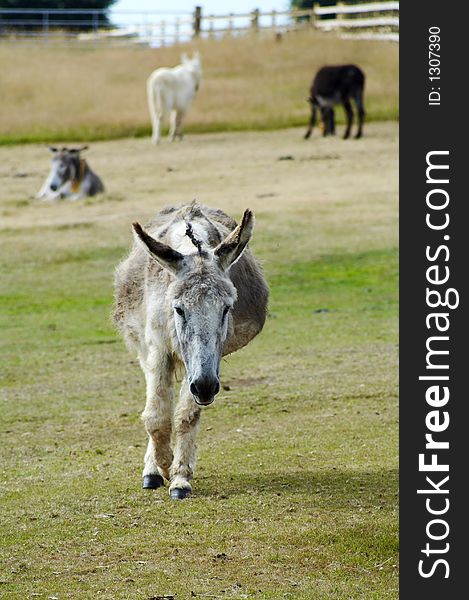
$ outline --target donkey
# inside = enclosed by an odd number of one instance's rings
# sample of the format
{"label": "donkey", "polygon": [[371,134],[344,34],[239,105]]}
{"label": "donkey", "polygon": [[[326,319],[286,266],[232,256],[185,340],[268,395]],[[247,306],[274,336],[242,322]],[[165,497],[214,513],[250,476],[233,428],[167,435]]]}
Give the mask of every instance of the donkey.
{"label": "donkey", "polygon": [[[190,495],[196,457],[196,436],[202,408],[211,405],[220,388],[220,359],[245,346],[262,330],[266,318],[268,287],[259,264],[247,247],[253,230],[254,214],[246,209],[239,225],[223,211],[194,203],[188,205],[164,208],[144,229],[139,223],[133,223],[134,243],[129,255],[117,268],[115,278],[115,297],[114,320],[130,350],[136,353],[146,380],[146,403],[142,419],[149,437],[143,472],[143,489],[157,489],[168,479],[170,498],[183,499]],[[177,404],[173,409],[173,389],[175,373],[179,367],[184,373]]]}
{"label": "donkey", "polygon": [[75,200],[88,196],[93,196],[104,191],[104,186],[101,180],[91,169],[86,161],[80,157],[80,153],[88,148],[88,146],[83,146],[79,148],[70,148],[64,147],[60,149],[55,147],[49,146],[49,150],[53,153],[51,168],[49,175],[37,195],[36,198],[45,198],[49,200],[67,198]]}
{"label": "donkey", "polygon": [[183,120],[189,107],[194,99],[199,88],[201,79],[201,62],[199,53],[195,52],[190,59],[184,52],[181,56],[181,64],[173,68],[159,68],[150,75],[147,81],[147,97],[152,126],[152,139],[155,144],[159,144],[161,121],[169,115],[170,121],[170,127],[169,136],[172,142],[178,137],[182,140],[183,135],[182,130]]}
{"label": "donkey", "polygon": [[308,128],[305,134],[304,139],[309,139],[317,120],[317,110],[320,109],[323,125],[323,136],[335,134],[335,122],[334,105],[342,104],[346,113],[347,122],[344,139],[349,137],[354,116],[351,101],[355,102],[358,115],[358,128],[355,138],[360,138],[362,134],[363,123],[365,115],[363,96],[364,92],[365,76],[362,70],[354,64],[338,66],[325,66],[320,69],[313,80],[308,100],[311,105],[311,116]]}

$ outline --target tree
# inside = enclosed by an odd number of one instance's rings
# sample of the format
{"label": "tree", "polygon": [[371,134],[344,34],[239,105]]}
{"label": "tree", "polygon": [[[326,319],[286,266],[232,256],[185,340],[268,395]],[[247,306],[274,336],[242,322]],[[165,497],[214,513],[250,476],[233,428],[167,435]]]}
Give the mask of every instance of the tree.
{"label": "tree", "polygon": [[[309,10],[315,7],[328,7],[335,6],[338,4],[337,0],[290,0],[290,5],[292,10],[296,9],[299,10]],[[316,18],[321,20],[336,19],[338,14],[334,13],[330,13],[323,15],[317,15]],[[345,3],[347,5],[354,5],[363,3],[363,0],[346,0]],[[308,19],[308,16],[296,18],[299,20],[304,20]],[[372,0],[379,3],[387,0]]]}
{"label": "tree", "polygon": [[[291,0],[291,9],[306,10],[311,9],[317,6],[333,6],[337,4],[337,0]],[[335,18],[335,15],[326,15],[319,17],[327,19]]]}
{"label": "tree", "polygon": [[[48,13],[47,18],[48,26],[76,31],[87,30],[97,27],[107,27],[111,25],[108,13],[109,7],[117,0],[83,0],[79,2],[75,0],[0,0],[0,9],[18,10],[18,12],[4,13],[0,14],[0,25],[9,29],[27,31],[42,28],[45,21],[44,11],[58,9],[83,9],[85,12],[62,14]],[[25,9],[37,11],[33,13],[20,12]],[[100,10],[97,14],[86,12],[87,10]]]}
{"label": "tree", "polygon": [[[310,9],[316,6],[333,6],[337,4],[337,0],[290,0],[290,4],[292,9]],[[364,0],[346,0],[346,4],[360,4]],[[379,2],[385,1],[383,0],[373,0]]]}
{"label": "tree", "polygon": [[332,6],[337,4],[337,0],[291,0],[291,9],[310,9],[316,6]]}

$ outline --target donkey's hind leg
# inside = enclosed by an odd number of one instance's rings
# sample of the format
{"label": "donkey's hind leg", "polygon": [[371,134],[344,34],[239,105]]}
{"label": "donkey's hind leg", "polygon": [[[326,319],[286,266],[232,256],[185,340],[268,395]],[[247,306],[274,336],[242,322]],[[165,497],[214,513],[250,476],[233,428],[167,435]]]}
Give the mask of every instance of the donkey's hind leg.
{"label": "donkey's hind leg", "polygon": [[173,456],[170,444],[171,440],[172,423],[173,367],[169,357],[161,357],[157,351],[150,350],[147,359],[141,361],[142,368],[145,374],[147,391],[145,408],[142,414],[142,419],[149,437],[148,445],[144,460],[143,479],[143,488],[152,489],[163,486],[163,477],[169,480],[169,469],[173,460]]}
{"label": "donkey's hind leg", "polygon": [[185,111],[179,110],[178,110],[176,114],[175,129],[175,134],[174,132],[175,137],[179,137],[180,141],[183,137],[182,126],[183,128],[183,122],[185,115]]}
{"label": "donkey's hind leg", "polygon": [[307,139],[311,136],[313,129],[317,122],[317,106],[315,102],[310,100],[311,104],[311,113],[310,120],[308,126],[308,128],[304,136],[304,139]]}
{"label": "donkey's hind leg", "polygon": [[335,111],[333,105],[330,110],[330,119],[329,117],[330,133],[331,135],[335,135],[336,131],[335,120]]}
{"label": "donkey's hind leg", "polygon": [[147,80],[147,99],[152,128],[152,141],[155,145],[159,143],[159,139],[161,119],[162,115],[161,114],[159,98],[160,98],[159,90],[157,90],[153,81],[151,77]]}
{"label": "donkey's hind leg", "polygon": [[196,443],[195,441],[199,423],[201,410],[195,403],[189,389],[186,377],[181,384],[180,398],[175,410],[174,419],[174,429],[175,433],[174,448],[174,457],[170,472],[171,480],[169,489],[171,498],[176,499],[183,499],[190,495],[192,488],[190,481],[192,479],[195,467],[196,457]]}
{"label": "donkey's hind leg", "polygon": [[161,124],[162,116],[160,115],[156,115],[153,120],[152,129],[153,131],[152,136],[152,140],[155,145],[159,144],[160,138]]}
{"label": "donkey's hind leg", "polygon": [[169,121],[170,119],[169,135],[170,141],[175,141],[177,133],[177,112],[176,110],[172,110],[170,114]]}
{"label": "donkey's hind leg", "polygon": [[326,137],[328,135],[335,135],[335,115],[333,106],[328,106],[321,109],[323,128],[323,137]]}

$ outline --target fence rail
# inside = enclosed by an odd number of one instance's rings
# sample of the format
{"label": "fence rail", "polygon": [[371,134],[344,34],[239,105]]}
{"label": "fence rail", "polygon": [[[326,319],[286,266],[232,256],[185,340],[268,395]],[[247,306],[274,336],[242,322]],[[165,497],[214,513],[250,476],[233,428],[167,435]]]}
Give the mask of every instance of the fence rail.
{"label": "fence rail", "polygon": [[193,38],[202,38],[244,34],[250,32],[271,31],[278,33],[307,28],[343,33],[343,37],[374,37],[378,39],[398,40],[399,20],[399,2],[383,1],[348,5],[342,1],[333,6],[317,6],[309,10],[271,11],[262,12],[256,9],[248,13],[233,13],[222,15],[204,14],[198,5],[192,13],[173,11],[111,11],[92,9],[0,9],[0,40],[36,39],[51,40],[76,39],[82,41],[119,41],[123,43],[144,44],[155,46],[188,41]]}
{"label": "fence rail", "polygon": [[369,3],[349,5],[338,4],[333,6],[321,7],[316,7],[314,11],[316,15],[343,14],[349,14],[373,12],[399,11],[399,2],[377,2],[373,3]]}
{"label": "fence rail", "polygon": [[381,18],[376,18],[341,20],[332,20],[321,25],[321,28],[326,29],[349,28],[358,28],[369,27],[373,28],[382,27],[399,27],[399,19],[391,17],[383,17]]}

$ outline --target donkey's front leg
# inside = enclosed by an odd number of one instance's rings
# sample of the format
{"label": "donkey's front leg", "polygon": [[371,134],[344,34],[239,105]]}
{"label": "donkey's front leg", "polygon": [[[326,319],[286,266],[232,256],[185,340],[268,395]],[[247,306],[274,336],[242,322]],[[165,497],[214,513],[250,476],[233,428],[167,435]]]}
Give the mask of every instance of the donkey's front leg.
{"label": "donkey's front leg", "polygon": [[170,469],[171,481],[169,490],[171,498],[176,499],[183,499],[190,495],[192,488],[190,481],[192,478],[195,467],[196,457],[196,444],[195,440],[198,428],[201,410],[194,401],[185,377],[181,386],[179,401],[174,414],[174,430],[175,434],[174,445],[174,458]]}
{"label": "donkey's front leg", "polygon": [[163,485],[163,477],[169,480],[169,470],[173,460],[173,454],[171,448],[173,380],[173,366],[169,357],[160,355],[155,349],[150,350],[146,359],[141,361],[142,368],[145,374],[146,382],[146,404],[142,415],[142,419],[149,437],[148,445],[144,460],[143,479],[143,488],[154,489]]}

